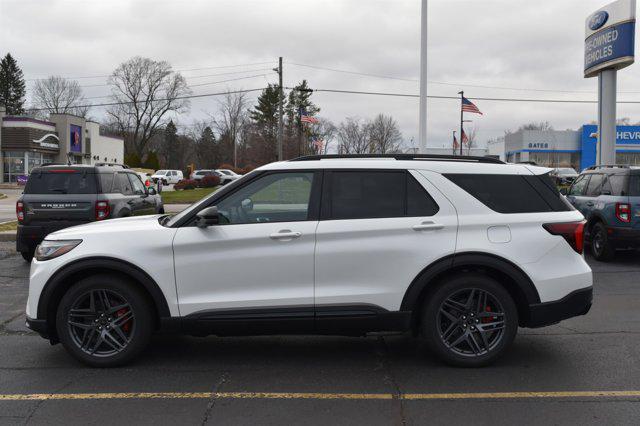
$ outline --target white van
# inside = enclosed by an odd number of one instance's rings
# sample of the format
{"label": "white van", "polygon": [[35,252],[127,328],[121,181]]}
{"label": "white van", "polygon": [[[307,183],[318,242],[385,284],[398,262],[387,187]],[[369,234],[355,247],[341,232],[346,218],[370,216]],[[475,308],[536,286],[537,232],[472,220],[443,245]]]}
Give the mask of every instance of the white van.
{"label": "white van", "polygon": [[159,181],[162,181],[163,185],[174,184],[178,182],[183,179],[183,174],[181,170],[157,170],[151,177],[151,178],[155,184]]}

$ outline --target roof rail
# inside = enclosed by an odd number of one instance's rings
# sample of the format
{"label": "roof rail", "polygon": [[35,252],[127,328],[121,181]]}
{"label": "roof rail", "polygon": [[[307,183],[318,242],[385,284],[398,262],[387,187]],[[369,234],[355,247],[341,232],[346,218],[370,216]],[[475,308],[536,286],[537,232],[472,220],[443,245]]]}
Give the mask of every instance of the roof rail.
{"label": "roof rail", "polygon": [[445,161],[475,162],[480,163],[505,164],[504,162],[498,159],[490,157],[470,156],[440,155],[442,154],[327,154],[323,155],[311,155],[298,157],[287,161],[312,161],[326,159],[370,159],[385,158],[399,160],[422,160]]}
{"label": "roof rail", "polygon": [[126,169],[130,168],[125,164],[111,163],[99,162],[101,163],[95,163],[94,166],[101,167],[107,166],[114,167],[120,167]]}
{"label": "roof rail", "polygon": [[631,165],[618,165],[614,164],[612,165],[596,165],[588,167],[584,170],[593,170],[601,168],[621,168],[630,169],[631,167]]}

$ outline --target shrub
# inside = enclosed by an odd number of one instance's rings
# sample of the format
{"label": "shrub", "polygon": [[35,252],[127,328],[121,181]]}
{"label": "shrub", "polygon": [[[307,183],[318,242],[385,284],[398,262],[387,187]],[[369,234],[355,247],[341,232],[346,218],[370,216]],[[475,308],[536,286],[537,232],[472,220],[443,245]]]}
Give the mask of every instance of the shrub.
{"label": "shrub", "polygon": [[183,179],[174,185],[174,189],[177,190],[191,190],[196,188],[197,186],[197,181],[189,179]]}
{"label": "shrub", "polygon": [[205,175],[198,183],[198,187],[209,188],[214,187],[220,185],[220,179],[218,176],[214,175]]}

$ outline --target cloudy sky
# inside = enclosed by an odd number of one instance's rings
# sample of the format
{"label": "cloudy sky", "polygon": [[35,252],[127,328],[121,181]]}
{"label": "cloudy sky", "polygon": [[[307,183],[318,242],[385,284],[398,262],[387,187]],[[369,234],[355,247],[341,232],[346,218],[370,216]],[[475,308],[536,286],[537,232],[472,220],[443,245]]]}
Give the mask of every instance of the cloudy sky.
{"label": "cloudy sky", "polygon": [[[105,102],[109,92],[105,77],[120,63],[135,55],[166,60],[186,76],[195,94],[220,92],[226,89],[254,89],[278,80],[271,68],[277,64],[277,56],[284,56],[285,85],[290,87],[305,77],[313,88],[418,94],[420,31],[420,0],[183,0],[0,0],[0,55],[9,51],[18,59],[30,87],[34,79],[55,75],[78,79],[92,103]],[[596,79],[582,78],[584,18],[608,0],[429,0],[429,95],[455,96],[463,88],[468,97],[587,100],[596,100]],[[477,100],[484,116],[470,115],[481,145],[488,139],[530,121],[548,121],[557,129],[575,128],[596,118],[596,104],[558,104]],[[331,93],[317,93],[312,97],[322,110],[321,115],[338,123],[348,116],[369,118],[380,112],[396,117],[408,146],[417,138],[418,99]],[[450,147],[452,130],[458,129],[460,101],[430,98],[428,105],[428,145]],[[618,73],[618,100],[640,100],[640,65],[636,64]],[[193,99],[190,112],[177,118],[183,126],[216,110],[216,97]],[[618,116],[640,121],[640,104],[619,104]],[[324,68],[390,77],[386,78],[331,71]],[[94,108],[90,114],[97,119],[104,117],[102,108]]]}

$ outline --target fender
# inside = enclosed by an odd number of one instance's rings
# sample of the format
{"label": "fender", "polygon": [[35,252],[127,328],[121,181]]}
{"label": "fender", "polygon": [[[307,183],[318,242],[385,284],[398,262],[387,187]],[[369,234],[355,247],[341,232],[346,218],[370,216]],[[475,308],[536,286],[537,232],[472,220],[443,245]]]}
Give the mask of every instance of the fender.
{"label": "fender", "polygon": [[84,272],[88,270],[97,270],[115,272],[121,273],[129,276],[141,284],[151,297],[160,318],[170,317],[170,311],[164,295],[155,281],[145,272],[136,266],[128,262],[117,259],[105,257],[92,257],[78,260],[68,264],[59,270],[48,280],[43,289],[38,303],[37,314],[37,318],[46,320],[51,308],[50,303],[60,297],[59,290],[66,289],[66,280],[73,275]]}
{"label": "fender", "polygon": [[591,228],[594,226],[597,221],[601,221],[603,223],[607,226],[607,221],[604,216],[600,211],[592,211],[586,219],[587,221],[587,225],[585,228],[587,231],[587,236],[591,237],[590,236],[591,232]]}
{"label": "fender", "polygon": [[498,271],[507,276],[515,283],[520,291],[524,296],[527,305],[540,303],[539,295],[535,287],[527,275],[517,266],[508,260],[498,256],[484,253],[474,252],[467,252],[465,253],[458,253],[447,256],[434,262],[425,268],[412,282],[408,288],[401,304],[400,311],[412,311],[417,307],[424,290],[443,272],[453,269],[468,267],[483,267]]}

